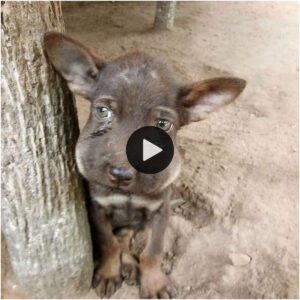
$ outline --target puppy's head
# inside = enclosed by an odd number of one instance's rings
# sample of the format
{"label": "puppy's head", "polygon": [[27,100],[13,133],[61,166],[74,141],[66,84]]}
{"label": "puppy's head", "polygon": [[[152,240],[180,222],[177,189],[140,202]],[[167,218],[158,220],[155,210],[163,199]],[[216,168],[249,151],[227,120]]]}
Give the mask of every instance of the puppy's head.
{"label": "puppy's head", "polygon": [[[177,79],[173,71],[158,60],[143,53],[134,53],[123,56],[109,62],[105,62],[90,52],[87,48],[70,38],[58,33],[47,33],[44,40],[45,50],[49,59],[55,68],[66,80],[71,91],[84,97],[90,102],[91,109],[88,121],[81,133],[76,148],[76,161],[81,174],[90,182],[124,190],[138,194],[154,194],[161,191],[175,180],[180,170],[180,157],[176,144],[176,133],[180,127],[189,123],[205,119],[209,113],[233,101],[245,87],[245,81],[238,78],[216,78],[198,82],[188,85],[182,85]],[[131,134],[137,129],[144,126],[156,126],[166,131],[172,139],[174,144],[174,153],[173,160],[167,168],[156,174],[145,174],[135,171],[129,163],[126,156],[126,143]]]}

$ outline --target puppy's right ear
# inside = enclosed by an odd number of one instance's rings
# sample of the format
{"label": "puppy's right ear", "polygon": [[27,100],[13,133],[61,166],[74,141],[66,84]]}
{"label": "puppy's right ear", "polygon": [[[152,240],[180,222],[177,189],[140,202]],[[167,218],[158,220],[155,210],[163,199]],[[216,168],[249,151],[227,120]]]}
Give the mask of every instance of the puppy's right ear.
{"label": "puppy's right ear", "polygon": [[50,61],[58,72],[65,78],[71,91],[88,99],[90,98],[94,89],[101,70],[104,66],[104,61],[93,54],[84,46],[78,42],[60,33],[54,32],[45,33],[44,40],[44,49]]}

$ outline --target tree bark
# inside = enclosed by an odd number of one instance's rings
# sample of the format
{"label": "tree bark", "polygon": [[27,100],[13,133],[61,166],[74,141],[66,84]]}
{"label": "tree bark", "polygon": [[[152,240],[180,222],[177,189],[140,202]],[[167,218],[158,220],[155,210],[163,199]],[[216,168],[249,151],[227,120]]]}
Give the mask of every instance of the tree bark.
{"label": "tree bark", "polygon": [[157,1],[156,8],[156,14],[154,24],[154,28],[157,29],[172,29],[174,26],[175,15],[176,9],[176,1]]}
{"label": "tree bark", "polygon": [[91,240],[84,200],[83,188],[75,165],[74,150],[79,131],[75,101],[65,84],[46,61],[42,48],[42,39],[45,32],[51,30],[64,31],[61,7],[59,2],[8,2],[2,2],[1,20],[2,24],[1,34],[2,42],[2,108],[1,112],[2,132],[1,146],[2,154],[2,227],[7,243],[13,269],[20,284],[32,298],[64,298],[77,297],[86,293],[90,287],[93,269]]}

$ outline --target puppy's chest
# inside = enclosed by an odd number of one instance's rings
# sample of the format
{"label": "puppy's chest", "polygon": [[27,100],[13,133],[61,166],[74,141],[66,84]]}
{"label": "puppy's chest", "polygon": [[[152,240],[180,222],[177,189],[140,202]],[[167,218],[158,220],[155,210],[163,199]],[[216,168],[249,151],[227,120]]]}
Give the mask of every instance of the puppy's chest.
{"label": "puppy's chest", "polygon": [[144,198],[140,196],[130,195],[117,194],[113,194],[108,196],[98,196],[93,198],[105,211],[107,216],[109,217],[114,228],[123,227],[142,227],[147,221],[151,219],[154,213],[161,207],[162,203],[162,199],[150,199]]}

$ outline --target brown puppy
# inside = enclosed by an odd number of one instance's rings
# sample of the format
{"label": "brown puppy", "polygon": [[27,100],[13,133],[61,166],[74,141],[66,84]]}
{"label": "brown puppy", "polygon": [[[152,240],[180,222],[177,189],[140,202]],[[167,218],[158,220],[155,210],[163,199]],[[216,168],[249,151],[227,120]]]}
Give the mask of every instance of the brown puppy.
{"label": "brown puppy", "polygon": [[[211,112],[233,101],[245,87],[245,81],[238,78],[217,78],[194,83],[189,85],[183,85],[176,77],[173,71],[157,59],[142,53],[134,53],[123,56],[109,62],[105,62],[90,52],[87,48],[70,38],[58,33],[47,33],[44,40],[45,50],[50,61],[56,69],[67,81],[70,89],[90,101],[91,109],[88,121],[81,133],[76,148],[76,160],[80,172],[88,182],[91,199],[88,204],[89,215],[95,244],[95,251],[99,256],[99,261],[95,271],[93,285],[100,297],[110,297],[116,290],[125,276],[131,283],[135,281],[136,275],[140,273],[140,296],[146,298],[171,298],[169,280],[161,270],[160,262],[163,248],[163,239],[168,217],[168,203],[171,184],[179,174],[181,163],[179,152],[176,146],[176,132],[182,126],[192,122],[202,120]],[[147,125],[158,126],[169,134],[174,144],[174,153],[173,160],[167,168],[156,174],[145,174],[137,172],[128,162],[125,149],[128,138],[137,129]],[[145,246],[136,260],[130,255],[130,240],[141,229],[145,232],[147,238]]]}

